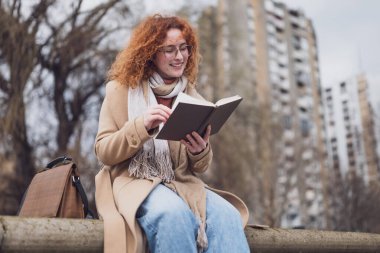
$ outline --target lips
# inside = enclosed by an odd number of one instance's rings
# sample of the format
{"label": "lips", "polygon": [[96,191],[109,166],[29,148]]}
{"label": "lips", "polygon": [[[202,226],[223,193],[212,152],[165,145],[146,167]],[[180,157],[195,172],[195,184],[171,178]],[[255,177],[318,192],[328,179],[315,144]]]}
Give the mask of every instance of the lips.
{"label": "lips", "polygon": [[181,63],[176,63],[168,64],[171,66],[177,68],[179,68],[183,66],[183,65],[182,61]]}

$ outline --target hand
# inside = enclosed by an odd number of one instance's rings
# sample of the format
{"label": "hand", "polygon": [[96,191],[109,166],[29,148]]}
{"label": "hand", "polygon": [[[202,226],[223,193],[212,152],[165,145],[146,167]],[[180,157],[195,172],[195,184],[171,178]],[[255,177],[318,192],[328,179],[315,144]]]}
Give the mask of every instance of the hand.
{"label": "hand", "polygon": [[172,112],[172,110],[164,105],[159,104],[149,107],[143,116],[144,118],[144,125],[147,131],[148,131],[157,127],[160,123],[168,121],[167,120]]}
{"label": "hand", "polygon": [[182,144],[186,146],[190,153],[194,154],[195,155],[201,153],[207,146],[209,141],[209,137],[211,132],[211,127],[212,126],[208,125],[206,132],[203,138],[196,132],[192,132],[191,136],[190,134],[188,134],[186,135],[187,141],[182,139],[181,142]]}

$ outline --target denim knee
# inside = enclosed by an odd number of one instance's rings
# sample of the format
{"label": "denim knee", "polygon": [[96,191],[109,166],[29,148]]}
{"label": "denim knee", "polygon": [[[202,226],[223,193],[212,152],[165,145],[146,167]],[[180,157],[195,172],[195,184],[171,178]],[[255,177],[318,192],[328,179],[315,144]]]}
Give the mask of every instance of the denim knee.
{"label": "denim knee", "polygon": [[143,219],[147,222],[152,224],[154,227],[163,226],[173,226],[173,223],[180,223],[177,225],[190,226],[185,229],[188,229],[192,226],[199,224],[191,210],[183,200],[174,192],[168,188],[162,185],[158,185],[141,205],[138,210],[136,216],[137,219]]}
{"label": "denim knee", "polygon": [[240,214],[234,206],[222,197],[211,191],[207,190],[206,227],[206,232],[209,242],[209,246],[205,253],[212,253],[216,252],[221,253],[249,253],[249,247],[245,235]]}
{"label": "denim knee", "polygon": [[[211,191],[207,190],[207,220],[208,226],[213,227],[224,226],[222,227],[235,226],[242,227],[242,222],[241,217],[239,212],[233,205],[223,198],[217,194]],[[226,223],[227,220],[227,225]]]}
{"label": "denim knee", "polygon": [[162,185],[158,185],[148,196],[140,206],[136,215],[137,220],[144,232],[147,238],[150,252],[154,253],[163,252],[183,252],[184,248],[187,252],[196,253],[196,236],[198,224],[192,212],[185,202],[173,191]]}

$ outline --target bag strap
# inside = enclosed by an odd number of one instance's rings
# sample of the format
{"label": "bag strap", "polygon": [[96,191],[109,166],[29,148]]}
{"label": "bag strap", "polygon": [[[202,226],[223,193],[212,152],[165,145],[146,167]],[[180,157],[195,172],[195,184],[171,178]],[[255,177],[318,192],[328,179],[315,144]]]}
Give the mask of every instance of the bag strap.
{"label": "bag strap", "polygon": [[24,193],[21,201],[18,208],[17,212],[17,216],[20,216],[20,213],[22,208],[27,194],[29,189],[30,185],[29,185]]}
{"label": "bag strap", "polygon": [[72,180],[82,200],[82,201],[84,208],[84,216],[86,219],[87,215],[90,215],[93,219],[97,219],[96,218],[94,214],[89,208],[88,200],[85,192],[80,180],[79,176],[72,176]]}
{"label": "bag strap", "polygon": [[71,157],[67,157],[66,155],[59,157],[53,160],[46,165],[46,168],[49,169],[50,169],[58,165],[59,164],[65,163],[68,162],[72,162],[72,158]]}

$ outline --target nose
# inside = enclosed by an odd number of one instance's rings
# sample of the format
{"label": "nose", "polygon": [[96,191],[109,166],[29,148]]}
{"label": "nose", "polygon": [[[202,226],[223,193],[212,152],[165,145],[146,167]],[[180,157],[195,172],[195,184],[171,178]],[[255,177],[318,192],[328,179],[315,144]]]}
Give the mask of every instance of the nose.
{"label": "nose", "polygon": [[175,53],[175,58],[173,59],[180,59],[180,60],[184,58],[182,54],[178,48],[177,49]]}

